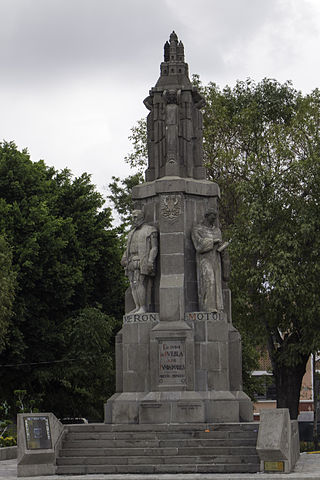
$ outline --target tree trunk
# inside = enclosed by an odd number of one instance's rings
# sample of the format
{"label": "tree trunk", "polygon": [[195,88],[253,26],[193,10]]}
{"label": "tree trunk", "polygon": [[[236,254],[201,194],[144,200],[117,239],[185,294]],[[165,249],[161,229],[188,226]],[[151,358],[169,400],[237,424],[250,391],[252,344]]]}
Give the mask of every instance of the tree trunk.
{"label": "tree trunk", "polygon": [[289,410],[291,419],[297,419],[298,414],[300,394],[302,379],[305,373],[308,356],[300,356],[300,363],[293,366],[286,366],[282,364],[274,364],[274,375],[276,388],[277,402],[277,408],[288,408]]}

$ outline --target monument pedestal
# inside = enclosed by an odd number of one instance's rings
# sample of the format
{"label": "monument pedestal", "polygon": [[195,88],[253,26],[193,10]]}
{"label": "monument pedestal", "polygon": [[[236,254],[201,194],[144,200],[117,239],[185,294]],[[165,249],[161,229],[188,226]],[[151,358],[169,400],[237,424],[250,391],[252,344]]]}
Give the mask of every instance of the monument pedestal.
{"label": "monument pedestal", "polygon": [[241,375],[233,378],[230,374],[230,360],[241,370],[241,350],[240,337],[236,329],[226,321],[226,315],[213,312],[190,312],[185,314],[185,321],[161,322],[157,313],[125,315],[123,329],[118,333],[116,346],[117,364],[117,393],[112,396],[105,405],[105,422],[114,424],[187,423],[223,423],[245,421],[253,421],[253,404],[241,388]]}
{"label": "monument pedestal", "polygon": [[[146,222],[155,224],[159,230],[159,250],[153,295],[148,293],[148,305],[153,312],[125,314],[123,327],[116,337],[116,394],[109,399],[105,407],[105,422],[119,424],[230,422],[253,421],[252,403],[242,390],[241,353],[241,339],[238,331],[233,327],[231,317],[231,295],[226,286],[223,290],[224,312],[214,312],[198,311],[198,292],[195,249],[192,242],[191,231],[194,224],[198,223],[208,209],[217,207],[219,188],[215,183],[191,178],[165,177],[134,187],[133,196],[136,207],[144,210]],[[129,290],[126,295],[126,311],[132,310],[134,303]]]}

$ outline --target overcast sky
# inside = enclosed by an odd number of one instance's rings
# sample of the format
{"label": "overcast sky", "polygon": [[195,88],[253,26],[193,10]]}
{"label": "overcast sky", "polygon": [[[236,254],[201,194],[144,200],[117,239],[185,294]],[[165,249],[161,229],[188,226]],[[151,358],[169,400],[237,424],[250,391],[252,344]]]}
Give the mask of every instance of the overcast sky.
{"label": "overcast sky", "polygon": [[264,77],[275,78],[281,82],[292,79],[294,87],[307,93],[319,86],[320,0],[0,0],[0,140],[14,141],[20,148],[28,147],[33,162],[43,158],[47,165],[61,169],[67,166],[77,176],[85,171],[91,174],[93,181],[103,193],[112,176],[124,176],[130,172],[123,159],[130,149],[128,138],[132,125],[147,113],[142,102],[159,77],[159,66],[163,58],[163,45],[174,29],[183,43],[190,74],[197,73],[205,84],[212,80],[222,87],[250,77],[258,82]]}

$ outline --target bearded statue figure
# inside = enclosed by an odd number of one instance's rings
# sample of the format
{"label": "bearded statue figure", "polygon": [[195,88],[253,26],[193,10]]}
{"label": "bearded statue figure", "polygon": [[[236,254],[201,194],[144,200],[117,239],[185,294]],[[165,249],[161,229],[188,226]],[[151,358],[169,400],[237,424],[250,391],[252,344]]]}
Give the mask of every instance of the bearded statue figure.
{"label": "bearded statue figure", "polygon": [[145,223],[144,213],[143,210],[134,210],[132,214],[132,221],[133,227],[129,234],[126,249],[122,258],[121,263],[125,268],[125,272],[129,279],[133,299],[136,307],[130,313],[144,313],[148,311],[147,298],[148,286],[152,282],[156,272],[155,261],[158,251],[158,232],[156,227]]}

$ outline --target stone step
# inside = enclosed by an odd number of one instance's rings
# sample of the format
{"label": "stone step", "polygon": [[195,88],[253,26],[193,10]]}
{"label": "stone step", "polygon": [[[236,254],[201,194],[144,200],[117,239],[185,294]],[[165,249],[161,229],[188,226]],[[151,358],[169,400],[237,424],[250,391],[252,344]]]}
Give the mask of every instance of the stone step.
{"label": "stone step", "polygon": [[235,464],[247,463],[249,464],[258,463],[258,455],[228,455],[200,456],[196,455],[192,456],[160,456],[154,455],[144,456],[130,456],[124,457],[120,456],[110,456],[106,457],[102,456],[84,457],[59,457],[57,460],[57,465],[131,465],[150,464],[154,465],[163,464],[213,464]]}
{"label": "stone step", "polygon": [[106,424],[98,423],[82,424],[66,425],[65,427],[68,432],[86,432],[90,431],[95,432],[118,432],[116,433],[125,432],[131,432],[135,433],[142,432],[179,432],[204,431],[208,429],[211,431],[254,431],[259,429],[259,422],[251,422],[245,423],[242,423],[205,424],[203,423],[197,424],[198,423],[192,424]]}
{"label": "stone step", "polygon": [[112,447],[119,448],[142,447],[161,447],[159,448],[168,447],[191,447],[195,448],[206,447],[221,447],[232,448],[244,446],[254,448],[256,445],[256,439],[246,439],[245,443],[242,439],[213,439],[206,438],[202,439],[170,439],[158,440],[160,439],[152,440],[136,440],[132,439],[128,440],[120,440],[116,439],[102,440],[70,440],[63,442],[63,448],[71,449],[72,448],[86,447],[91,448],[107,448]]}
{"label": "stone step", "polygon": [[[65,448],[60,451],[59,457],[81,457],[104,456],[148,456],[152,455],[161,456],[168,456],[179,455],[181,456],[188,455],[194,456],[194,454],[203,456],[213,456],[219,453],[219,447],[201,447],[197,453],[195,447],[170,447],[158,448],[146,447],[138,448],[140,447],[124,448],[84,448],[80,447],[78,448]],[[234,452],[236,455],[237,449],[229,450],[230,455]]]}
{"label": "stone step", "polygon": [[168,464],[150,465],[148,464],[132,465],[57,465],[57,475],[103,474],[113,474],[118,473],[122,474],[129,473],[141,474],[164,473],[255,473],[259,471],[259,464],[257,463],[248,464],[240,463],[236,463],[232,464],[220,464],[216,465],[210,464]]}
{"label": "stone step", "polygon": [[248,439],[257,437],[257,431],[211,431],[207,432],[205,431],[163,432],[155,432],[151,433],[138,432],[134,433],[130,432],[103,432],[91,431],[82,431],[78,432],[74,431],[67,431],[65,438],[68,440],[82,440],[115,439],[136,439],[150,440],[157,439],[176,439],[199,438],[205,439],[209,438],[216,439]]}
{"label": "stone step", "polygon": [[[240,448],[245,443],[240,439],[230,439],[226,440],[214,439],[192,439],[158,440],[133,440],[135,439],[127,440],[120,440],[116,439],[102,440],[97,439],[93,440],[90,439],[77,441],[68,439],[67,441],[63,442],[62,448],[68,450],[82,448],[128,448],[132,447],[151,448],[180,447],[190,447],[198,449],[203,447],[220,448],[230,449],[235,448]],[[256,438],[249,442],[246,440],[244,448],[250,448],[255,450]]]}
{"label": "stone step", "polygon": [[176,472],[223,473],[246,473],[259,471],[259,459],[256,453],[256,445],[258,424],[225,424],[207,425],[203,424],[183,425],[108,425],[104,424],[68,425],[65,429],[65,435],[61,451],[57,461],[57,474],[116,473],[172,473]]}

